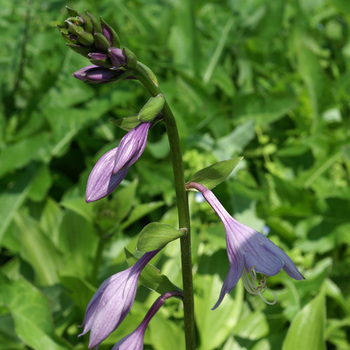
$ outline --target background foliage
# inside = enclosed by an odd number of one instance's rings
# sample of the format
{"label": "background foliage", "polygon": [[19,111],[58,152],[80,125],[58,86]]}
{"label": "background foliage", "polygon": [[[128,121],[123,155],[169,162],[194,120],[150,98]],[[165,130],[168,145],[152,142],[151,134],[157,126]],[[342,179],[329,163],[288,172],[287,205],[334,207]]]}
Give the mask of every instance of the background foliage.
{"label": "background foliage", "polygon": [[[278,302],[275,306],[266,306],[261,299],[247,294],[240,283],[217,310],[211,312],[228,269],[223,226],[207,204],[190,194],[193,229],[193,254],[198,346],[200,350],[259,349],[349,349],[350,305],[350,220],[350,145],[349,116],[350,69],[349,0],[211,0],[166,0],[35,1],[2,0],[0,11],[1,80],[0,139],[0,262],[0,349],[66,350],[87,348],[87,336],[77,339],[77,324],[81,324],[88,300],[102,279],[126,267],[123,247],[133,251],[139,231],[150,221],[160,221],[176,227],[176,214],[168,145],[162,123],[151,130],[146,151],[111,198],[87,205],[84,201],[85,184],[90,170],[101,155],[117,145],[124,133],[108,120],[135,114],[149,98],[136,81],[104,86],[86,86],[71,76],[88,62],[69,50],[55,27],[66,18],[65,5],[100,15],[117,29],[123,43],[136,53],[139,59],[154,70],[177,119],[183,148],[187,178],[200,169],[217,161],[243,155],[245,159],[230,178],[213,191],[235,218],[265,233],[291,256],[306,277],[305,282],[294,282],[283,272],[269,279],[270,287],[277,292]],[[145,350],[183,349],[181,304],[171,300],[152,321],[146,333]],[[135,305],[123,324],[100,348],[106,349],[135,328],[157,296],[140,286]],[[178,242],[172,242],[154,264],[175,283],[181,285]]]}

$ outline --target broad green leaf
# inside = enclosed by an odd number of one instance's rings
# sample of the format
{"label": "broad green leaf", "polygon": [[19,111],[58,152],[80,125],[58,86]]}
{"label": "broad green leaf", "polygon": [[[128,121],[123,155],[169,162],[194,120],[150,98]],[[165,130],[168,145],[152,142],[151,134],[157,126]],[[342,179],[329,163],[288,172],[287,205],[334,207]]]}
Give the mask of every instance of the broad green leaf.
{"label": "broad green leaf", "polygon": [[[151,264],[147,264],[141,273],[139,280],[143,285],[149,289],[153,290],[157,292],[162,295],[166,293],[172,291],[181,291],[181,289],[176,286],[172,283],[170,281],[165,275],[161,274],[159,270]],[[126,249],[124,249],[128,265],[131,266],[136,263],[139,259]]]}
{"label": "broad green leaf", "polygon": [[184,336],[182,327],[175,323],[170,321],[167,317],[163,316],[161,313],[157,313],[150,324],[150,336],[151,344],[155,350],[174,350],[185,349]]}
{"label": "broad green leaf", "polygon": [[282,350],[321,350],[326,349],[324,334],[325,322],[325,296],[322,290],[318,295],[301,310],[299,312],[294,319],[290,327],[284,342]]}
{"label": "broad green leaf", "polygon": [[91,260],[95,253],[98,243],[98,239],[93,224],[84,217],[70,210],[66,210],[62,218],[59,228],[59,233],[58,242],[60,250],[64,253],[63,265],[60,270],[60,274],[69,274],[76,273],[80,276],[85,276],[89,274],[91,270]]}
{"label": "broad green leaf", "polygon": [[23,342],[30,348],[38,350],[67,350],[72,348],[67,343],[67,345],[55,335],[50,310],[49,301],[37,289],[24,279],[19,279],[15,281],[9,280],[0,274],[0,305],[7,307],[12,317],[15,327],[16,333]]}
{"label": "broad green leaf", "polygon": [[1,176],[11,171],[21,168],[25,166],[34,160],[45,160],[45,161],[49,158],[50,140],[50,136],[48,132],[44,132],[35,136],[28,138],[22,140],[1,150],[0,157],[0,176]]}
{"label": "broad green leaf", "polygon": [[168,225],[161,223],[150,223],[142,229],[137,242],[136,249],[145,252],[149,252],[155,250],[161,249],[165,246],[170,242],[185,235],[185,231],[176,229]]}
{"label": "broad green leaf", "polygon": [[199,171],[192,176],[189,182],[196,182],[209,189],[212,189],[224,181],[243,158],[242,156],[235,158],[219,162],[212,165]]}
{"label": "broad green leaf", "polygon": [[89,221],[92,221],[94,216],[93,215],[93,205],[88,204],[86,203],[84,198],[78,197],[75,197],[71,198],[64,198],[60,203],[62,206],[73,211],[78,214],[82,216]]}
{"label": "broad green leaf", "polygon": [[1,193],[0,200],[0,242],[12,219],[14,215],[19,208],[25,200],[36,177],[40,172],[41,168],[36,165],[32,165],[27,168],[21,172],[15,181],[13,186],[7,189]]}
{"label": "broad green leaf", "polygon": [[26,262],[32,266],[36,274],[37,281],[39,285],[52,285],[58,282],[57,270],[60,259],[59,255],[53,243],[48,236],[44,234],[38,222],[35,221],[30,217],[23,214],[17,214],[14,219],[19,232],[19,239],[21,243],[20,248],[20,255]]}
{"label": "broad green leaf", "polygon": [[70,296],[75,303],[79,308],[82,313],[84,312],[91,298],[96,290],[91,284],[84,279],[80,277],[72,276],[60,276],[60,280],[62,284],[70,291]]}
{"label": "broad green leaf", "polygon": [[122,223],[121,227],[122,231],[140,219],[144,216],[161,207],[165,204],[161,201],[156,201],[158,202],[151,202],[146,204],[146,203],[135,206],[135,207],[130,214],[126,221]]}
{"label": "broad green leaf", "polygon": [[[197,272],[194,276],[195,302],[195,310],[196,322],[201,341],[201,345],[200,350],[210,350],[219,348],[231,333],[239,321],[242,312],[244,292],[243,284],[239,282],[231,293],[226,295],[224,299],[218,308],[212,311],[212,309],[219,297],[222,286],[224,275],[228,269],[228,265],[226,253],[222,250],[218,252],[210,256],[204,256],[199,263],[199,268]],[[227,269],[225,267],[226,263]]]}

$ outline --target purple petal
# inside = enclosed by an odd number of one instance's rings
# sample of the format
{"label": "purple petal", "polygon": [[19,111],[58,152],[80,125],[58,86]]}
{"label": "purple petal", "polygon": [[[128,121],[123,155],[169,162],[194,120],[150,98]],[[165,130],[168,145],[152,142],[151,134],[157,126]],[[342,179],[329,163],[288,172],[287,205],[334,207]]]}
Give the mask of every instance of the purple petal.
{"label": "purple petal", "polygon": [[89,178],[87,183],[86,196],[86,202],[90,202],[98,200],[108,195],[115,190],[115,189],[127,175],[129,168],[126,168],[117,173],[118,174],[113,175],[113,171],[115,159],[118,147],[111,150],[102,156],[98,161],[90,173]]}
{"label": "purple petal", "polygon": [[85,82],[88,82],[94,84],[101,84],[111,82],[116,80],[120,78],[121,75],[125,73],[124,71],[120,70],[112,70],[105,68],[100,67],[96,65],[91,65],[83,68],[74,73],[73,76]]}
{"label": "purple petal", "polygon": [[119,145],[118,149],[116,153],[113,174],[116,174],[125,168],[129,168],[137,161],[144,151],[146,146],[148,133],[149,129],[153,123],[142,123],[137,126],[127,133],[122,139]]}
{"label": "purple petal", "polygon": [[108,53],[109,51],[111,61],[114,67],[117,67],[115,68],[126,66],[126,58],[122,50],[118,48],[116,48],[112,47],[108,49]]}

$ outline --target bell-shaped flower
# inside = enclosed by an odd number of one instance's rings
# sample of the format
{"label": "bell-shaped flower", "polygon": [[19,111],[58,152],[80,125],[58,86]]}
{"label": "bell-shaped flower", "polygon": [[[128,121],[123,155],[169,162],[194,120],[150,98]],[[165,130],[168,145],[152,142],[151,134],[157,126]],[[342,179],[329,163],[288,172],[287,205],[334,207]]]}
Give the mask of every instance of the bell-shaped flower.
{"label": "bell-shaped flower", "polygon": [[90,173],[86,190],[86,202],[92,202],[100,199],[110,194],[121,182],[127,174],[131,165],[135,163],[142,154],[145,148],[149,129],[152,123],[142,123],[127,133],[122,139],[119,146],[109,151],[100,158]]}
{"label": "bell-shaped flower", "polygon": [[111,350],[142,350],[143,348],[144,335],[147,327],[149,323],[153,317],[161,307],[164,303],[167,298],[172,297],[183,297],[183,294],[180,292],[174,291],[176,292],[170,292],[166,293],[158,298],[151,307],[147,313],[145,317],[138,327],[130,334],[123,338],[116,344],[114,346]]}
{"label": "bell-shaped flower", "polygon": [[121,323],[129,312],[133,304],[135,298],[139,276],[142,270],[153,257],[157,254],[159,250],[146,253],[131,267],[110,277],[103,282],[94,295],[88,304],[82,326],[84,330],[79,336],[85,335],[90,330],[89,349],[96,347],[112,333]]}
{"label": "bell-shaped flower", "polygon": [[[276,294],[274,302],[268,302],[262,295],[265,291],[267,287],[266,280],[266,276],[272,276],[277,274],[283,268],[288,275],[297,280],[305,279],[288,255],[264,235],[250,227],[240,223],[233,218],[226,210],[212,192],[200,184],[195,182],[191,182],[186,185],[186,189],[194,188],[201,192],[203,196],[222,220],[226,231],[227,252],[230,266],[228,274],[225,280],[218,300],[213,309],[218,307],[226,294],[230,292],[235,286],[241,276],[245,287],[249,293],[260,296],[266,303],[273,304],[276,302]],[[259,281],[257,281],[257,272],[263,275]]]}

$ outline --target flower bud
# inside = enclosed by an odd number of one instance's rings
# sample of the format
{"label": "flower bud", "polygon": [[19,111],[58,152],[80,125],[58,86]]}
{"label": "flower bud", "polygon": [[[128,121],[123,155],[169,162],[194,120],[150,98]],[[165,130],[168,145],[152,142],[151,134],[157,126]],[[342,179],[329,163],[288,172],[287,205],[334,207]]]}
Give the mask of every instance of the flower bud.
{"label": "flower bud", "polygon": [[119,67],[125,67],[127,63],[126,57],[125,56],[123,50],[113,47],[108,49],[109,55],[112,63],[114,67],[118,68]]}
{"label": "flower bud", "polygon": [[165,100],[162,94],[160,94],[155,97],[150,98],[149,100],[140,111],[138,114],[138,119],[143,122],[150,122],[154,120],[161,111],[163,109],[165,102]]}
{"label": "flower bud", "polygon": [[106,38],[108,41],[110,45],[108,46],[118,47],[120,46],[120,42],[119,38],[117,34],[111,26],[109,26],[100,16],[101,25],[102,29],[102,33]]}
{"label": "flower bud", "polygon": [[88,47],[78,44],[74,44],[74,43],[67,42],[66,45],[74,51],[78,53],[79,54],[83,55],[85,57],[90,53],[93,51],[93,47],[90,46]]}
{"label": "flower bud", "polygon": [[79,70],[73,74],[75,78],[79,79],[85,82],[88,82],[94,84],[101,84],[110,82],[125,78],[124,77],[125,72],[121,70],[112,70],[104,68],[94,65],[90,65]]}
{"label": "flower bud", "polygon": [[107,52],[110,46],[109,42],[105,37],[103,34],[99,33],[95,33],[94,35],[95,43],[95,47],[99,50],[105,52]]}
{"label": "flower bud", "polygon": [[91,63],[100,67],[109,69],[110,68],[114,67],[113,66],[107,54],[103,53],[93,52],[87,55]]}
{"label": "flower bud", "polygon": [[89,18],[93,24],[94,29],[94,33],[100,33],[102,32],[102,28],[100,23],[92,14],[85,10],[85,13],[88,18],[89,16]]}
{"label": "flower bud", "polygon": [[126,59],[126,67],[129,68],[135,68],[137,64],[137,59],[135,54],[130,50],[126,47],[123,47],[123,52],[124,56]]}

